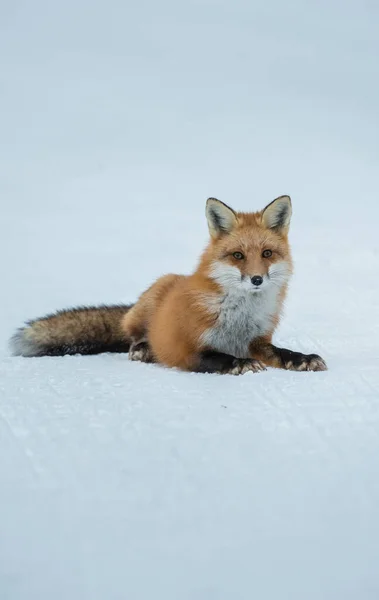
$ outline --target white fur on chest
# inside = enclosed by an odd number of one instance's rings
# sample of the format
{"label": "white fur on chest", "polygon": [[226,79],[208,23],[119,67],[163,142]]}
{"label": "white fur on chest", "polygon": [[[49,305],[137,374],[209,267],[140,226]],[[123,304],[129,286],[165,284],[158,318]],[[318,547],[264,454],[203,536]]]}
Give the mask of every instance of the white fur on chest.
{"label": "white fur on chest", "polygon": [[209,311],[217,316],[216,324],[204,332],[201,339],[203,345],[217,351],[229,354],[238,358],[249,358],[249,346],[252,340],[269,332],[272,328],[273,320],[278,308],[278,295],[276,290],[268,289],[258,293],[242,290],[230,291],[221,298],[209,297],[206,302]]}

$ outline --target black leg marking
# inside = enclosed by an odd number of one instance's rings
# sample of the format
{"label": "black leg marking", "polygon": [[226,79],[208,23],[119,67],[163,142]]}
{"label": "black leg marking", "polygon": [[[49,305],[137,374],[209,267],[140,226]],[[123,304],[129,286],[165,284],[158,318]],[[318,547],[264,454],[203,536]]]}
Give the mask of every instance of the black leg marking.
{"label": "black leg marking", "polygon": [[200,354],[199,361],[196,368],[194,370],[200,373],[208,373],[229,374],[238,375],[243,374],[249,371],[256,372],[265,370],[265,366],[260,361],[253,359],[241,359],[227,354],[214,351],[205,351]]}

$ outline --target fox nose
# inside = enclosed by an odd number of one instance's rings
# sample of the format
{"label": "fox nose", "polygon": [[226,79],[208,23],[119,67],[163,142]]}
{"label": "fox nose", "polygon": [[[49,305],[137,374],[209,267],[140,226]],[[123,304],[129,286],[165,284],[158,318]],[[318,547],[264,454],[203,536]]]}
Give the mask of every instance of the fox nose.
{"label": "fox nose", "polygon": [[260,286],[263,282],[263,278],[260,276],[253,276],[251,279],[252,284],[255,286]]}

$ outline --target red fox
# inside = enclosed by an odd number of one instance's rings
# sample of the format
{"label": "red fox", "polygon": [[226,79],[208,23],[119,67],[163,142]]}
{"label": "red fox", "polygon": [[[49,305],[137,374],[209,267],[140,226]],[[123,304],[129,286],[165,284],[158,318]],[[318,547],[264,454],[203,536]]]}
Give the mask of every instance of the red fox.
{"label": "red fox", "polygon": [[206,205],[206,215],[211,239],[194,273],[188,276],[171,274],[161,277],[132,306],[109,306],[81,308],[63,311],[32,321],[17,331],[10,342],[14,355],[31,356],[76,354],[94,354],[102,352],[128,352],[131,360],[153,362],[187,371],[239,375],[249,371],[258,372],[273,367],[299,371],[322,371],[327,369],[324,359],[315,354],[307,355],[272,345],[272,336],[278,325],[292,270],[292,262],[288,238],[288,233],[292,211],[290,196],[281,196],[260,211],[252,213],[237,212],[216,198],[208,198]]}

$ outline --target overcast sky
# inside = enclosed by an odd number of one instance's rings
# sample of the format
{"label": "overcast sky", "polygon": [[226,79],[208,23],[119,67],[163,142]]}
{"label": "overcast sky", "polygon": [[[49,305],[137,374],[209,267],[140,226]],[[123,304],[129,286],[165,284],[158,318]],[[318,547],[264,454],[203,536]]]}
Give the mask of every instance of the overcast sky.
{"label": "overcast sky", "polygon": [[[185,3],[172,0],[128,2],[117,0],[67,0],[63,2],[17,0],[0,4],[0,83],[1,89],[0,182],[2,199],[32,206],[35,198],[58,199],[58,189],[68,185],[70,197],[80,202],[84,192],[71,183],[78,176],[97,179],[96,189],[114,184],[122,197],[138,201],[154,193],[158,203],[180,197],[200,207],[208,195],[216,195],[238,207],[247,208],[286,192],[298,201],[298,211],[306,208],[315,219],[320,210],[314,201],[330,206],[337,193],[345,198],[348,214],[354,215],[358,193],[361,201],[375,195],[378,186],[379,26],[379,6],[373,1],[233,1],[191,0]],[[104,191],[92,194],[94,205],[104,203]]]}

